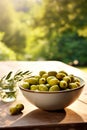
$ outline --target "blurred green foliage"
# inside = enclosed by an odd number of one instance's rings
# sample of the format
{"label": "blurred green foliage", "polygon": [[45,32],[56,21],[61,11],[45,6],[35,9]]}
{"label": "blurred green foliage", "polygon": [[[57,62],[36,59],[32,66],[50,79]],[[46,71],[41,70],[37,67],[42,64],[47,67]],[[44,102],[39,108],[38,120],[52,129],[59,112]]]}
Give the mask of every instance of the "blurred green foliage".
{"label": "blurred green foliage", "polygon": [[86,18],[87,12],[87,4],[86,0],[78,0],[80,1],[72,0],[31,0],[7,0],[3,1],[0,1],[0,30],[1,34],[4,33],[3,38],[0,34],[0,45],[0,50],[3,50],[1,48],[5,48],[7,50],[9,50],[9,53],[4,53],[6,51],[3,51],[3,55],[0,53],[0,60],[59,60],[71,65],[78,65],[82,66],[87,65],[87,50],[86,52],[87,44],[87,16]]}
{"label": "blurred green foliage", "polygon": [[25,32],[23,28],[24,28],[19,19],[17,15],[17,14],[13,8],[13,7],[9,0],[4,0],[6,1],[0,1],[0,32],[4,32],[4,36],[3,37],[2,42],[4,42],[8,48],[13,49],[11,50],[15,52],[17,56],[16,57],[18,60],[18,56],[21,52],[21,54],[24,53],[24,49],[26,40],[26,37]]}
{"label": "blurred green foliage", "polygon": [[2,42],[1,41],[4,35],[4,33],[0,33],[0,60],[16,60],[16,56],[14,52],[15,51],[13,51],[9,48]]}

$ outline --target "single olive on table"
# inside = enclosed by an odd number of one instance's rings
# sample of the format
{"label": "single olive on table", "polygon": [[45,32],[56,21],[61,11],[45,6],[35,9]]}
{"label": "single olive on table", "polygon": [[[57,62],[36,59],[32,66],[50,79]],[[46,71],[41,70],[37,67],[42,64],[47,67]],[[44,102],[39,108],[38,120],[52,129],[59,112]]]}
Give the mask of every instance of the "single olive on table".
{"label": "single olive on table", "polygon": [[17,115],[21,113],[24,108],[24,105],[20,103],[16,105],[17,106],[12,107],[11,106],[9,110],[11,115]]}

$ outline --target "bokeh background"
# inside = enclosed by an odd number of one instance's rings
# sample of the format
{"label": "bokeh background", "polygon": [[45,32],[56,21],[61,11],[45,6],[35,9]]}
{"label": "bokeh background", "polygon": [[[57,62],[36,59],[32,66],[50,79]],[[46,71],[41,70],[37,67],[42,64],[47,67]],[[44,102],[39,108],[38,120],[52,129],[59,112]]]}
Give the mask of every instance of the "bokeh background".
{"label": "bokeh background", "polygon": [[87,66],[87,1],[85,0],[0,0],[0,61],[12,60],[16,60],[20,61],[25,60],[25,61],[48,60],[56,60],[64,62],[71,65],[78,66]]}

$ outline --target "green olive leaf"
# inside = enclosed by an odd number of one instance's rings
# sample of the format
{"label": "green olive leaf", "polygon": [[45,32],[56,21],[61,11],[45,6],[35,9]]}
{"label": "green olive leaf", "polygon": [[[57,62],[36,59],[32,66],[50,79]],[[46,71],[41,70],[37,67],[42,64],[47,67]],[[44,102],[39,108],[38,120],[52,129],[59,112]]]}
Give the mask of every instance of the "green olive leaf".
{"label": "green olive leaf", "polygon": [[12,73],[12,71],[10,71],[6,77],[5,79],[7,80],[11,77]]}
{"label": "green olive leaf", "polygon": [[21,75],[22,73],[22,71],[17,71],[15,75],[13,76]]}
{"label": "green olive leaf", "polygon": [[28,75],[32,73],[30,71],[26,71],[22,73],[22,75],[26,75],[24,74]]}

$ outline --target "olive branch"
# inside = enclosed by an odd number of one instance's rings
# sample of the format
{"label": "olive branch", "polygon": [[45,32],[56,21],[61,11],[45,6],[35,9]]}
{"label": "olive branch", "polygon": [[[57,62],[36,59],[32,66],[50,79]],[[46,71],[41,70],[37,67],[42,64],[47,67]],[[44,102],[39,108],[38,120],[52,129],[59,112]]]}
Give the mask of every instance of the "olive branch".
{"label": "olive branch", "polygon": [[30,76],[32,72],[28,71],[23,71],[25,72],[21,71],[18,70],[14,75],[12,71],[11,71],[6,75],[1,78],[0,81],[0,86],[1,88],[5,88],[6,90],[6,88],[13,89],[16,83],[22,80],[23,78],[28,77]]}

